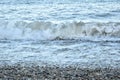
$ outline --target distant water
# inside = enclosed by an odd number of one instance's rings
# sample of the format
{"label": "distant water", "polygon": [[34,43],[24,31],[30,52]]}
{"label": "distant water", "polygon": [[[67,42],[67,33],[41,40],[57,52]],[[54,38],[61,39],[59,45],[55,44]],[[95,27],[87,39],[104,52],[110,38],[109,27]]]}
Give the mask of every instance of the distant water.
{"label": "distant water", "polygon": [[93,3],[101,2],[105,3],[103,2],[120,2],[119,0],[1,0],[0,3],[3,4],[15,4],[13,5],[20,4],[67,4],[71,3],[69,4],[80,3],[85,2],[86,3],[95,2]]}
{"label": "distant water", "polygon": [[[120,57],[118,57],[120,52],[120,0],[0,0],[0,63],[2,64],[7,62],[9,63],[26,62],[24,61],[33,62],[31,61],[40,62],[46,62],[60,64],[58,63],[64,64],[71,63],[69,64],[78,63],[83,64],[87,65],[87,64],[91,65],[92,63],[99,65],[99,63],[102,65],[108,65],[115,66],[113,65],[119,66]],[[106,60],[105,64],[103,62]],[[97,58],[100,57],[100,59]]]}
{"label": "distant water", "polygon": [[54,0],[56,1],[50,0],[3,0],[1,1],[0,2],[0,39],[43,39],[55,39],[56,37],[65,38],[76,38],[83,37],[87,36],[88,37],[93,36],[102,37],[100,36],[116,37],[120,37],[120,1],[118,0],[88,0],[90,1],[86,0]]}

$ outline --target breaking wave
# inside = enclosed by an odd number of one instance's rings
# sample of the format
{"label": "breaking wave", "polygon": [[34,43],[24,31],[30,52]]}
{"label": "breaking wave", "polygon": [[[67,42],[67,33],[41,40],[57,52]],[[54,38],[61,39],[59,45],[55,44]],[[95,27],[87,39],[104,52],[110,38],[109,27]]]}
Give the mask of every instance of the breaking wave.
{"label": "breaking wave", "polygon": [[120,36],[120,22],[83,22],[79,21],[67,22],[58,22],[60,23],[53,22],[37,21],[30,22],[22,21],[10,21],[12,22],[6,21],[1,21],[0,24],[0,39],[34,39],[45,40],[62,39],[74,39],[78,38],[77,39],[81,37],[93,37],[91,38],[98,37],[114,37],[119,38]]}

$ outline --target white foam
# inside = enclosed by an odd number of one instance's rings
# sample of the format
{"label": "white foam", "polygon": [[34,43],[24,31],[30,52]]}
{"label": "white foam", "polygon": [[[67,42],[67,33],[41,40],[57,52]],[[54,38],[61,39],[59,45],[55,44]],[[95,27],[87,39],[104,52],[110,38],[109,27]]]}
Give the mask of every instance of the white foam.
{"label": "white foam", "polygon": [[79,21],[67,22],[59,22],[61,23],[50,22],[40,21],[42,22],[36,21],[32,22],[20,21],[12,21],[10,22],[6,21],[2,21],[1,23],[0,21],[0,39],[37,39],[41,40],[54,39],[58,38],[59,39],[73,39],[83,37],[114,37],[119,38],[120,36],[120,22],[83,22]]}

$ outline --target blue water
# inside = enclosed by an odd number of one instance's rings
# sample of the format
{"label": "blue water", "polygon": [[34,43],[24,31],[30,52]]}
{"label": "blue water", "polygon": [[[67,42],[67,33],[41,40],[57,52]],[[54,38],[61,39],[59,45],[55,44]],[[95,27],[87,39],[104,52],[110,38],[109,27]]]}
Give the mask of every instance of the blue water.
{"label": "blue water", "polygon": [[71,20],[86,21],[105,21],[116,22],[120,21],[120,1],[118,0],[53,0],[55,1],[51,0],[1,0],[0,3],[0,20],[20,20],[37,21],[54,21]]}
{"label": "blue water", "polygon": [[120,32],[120,0],[0,0],[0,65],[6,64],[23,63],[34,63],[43,64],[47,63],[51,65],[56,65],[54,64],[63,65],[71,65],[80,64],[81,67],[104,67],[108,66],[115,67],[120,67]]}
{"label": "blue water", "polygon": [[[27,0],[1,0],[0,3],[0,32],[1,34],[0,39],[34,39],[30,37],[33,36],[39,36],[34,38],[35,39],[53,39],[57,37],[64,38],[87,37],[95,36],[98,37],[105,37],[103,36],[111,37],[115,37],[119,38],[120,36],[120,1],[118,0],[53,0]],[[14,34],[13,32],[14,30]],[[12,34],[12,38],[11,36]]]}
{"label": "blue water", "polygon": [[85,2],[86,3],[95,2],[93,3],[97,3],[101,2],[99,3],[103,2],[101,3],[108,2],[120,2],[119,0],[1,0],[0,3],[1,4],[14,4],[12,5],[21,4],[68,4],[81,3]]}

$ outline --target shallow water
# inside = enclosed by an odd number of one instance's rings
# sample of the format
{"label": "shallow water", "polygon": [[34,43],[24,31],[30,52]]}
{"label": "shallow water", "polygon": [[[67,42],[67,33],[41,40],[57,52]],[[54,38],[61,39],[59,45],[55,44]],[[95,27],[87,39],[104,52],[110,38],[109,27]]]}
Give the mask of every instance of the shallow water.
{"label": "shallow water", "polygon": [[24,63],[35,63],[42,64],[46,63],[50,65],[56,65],[56,64],[61,66],[64,65],[72,65],[76,64],[82,67],[109,67],[107,66],[114,67],[120,67],[120,53],[120,40],[114,41],[106,41],[108,40],[101,41],[75,40],[62,40],[44,41],[43,41],[25,40],[0,40],[0,64],[7,64]]}

